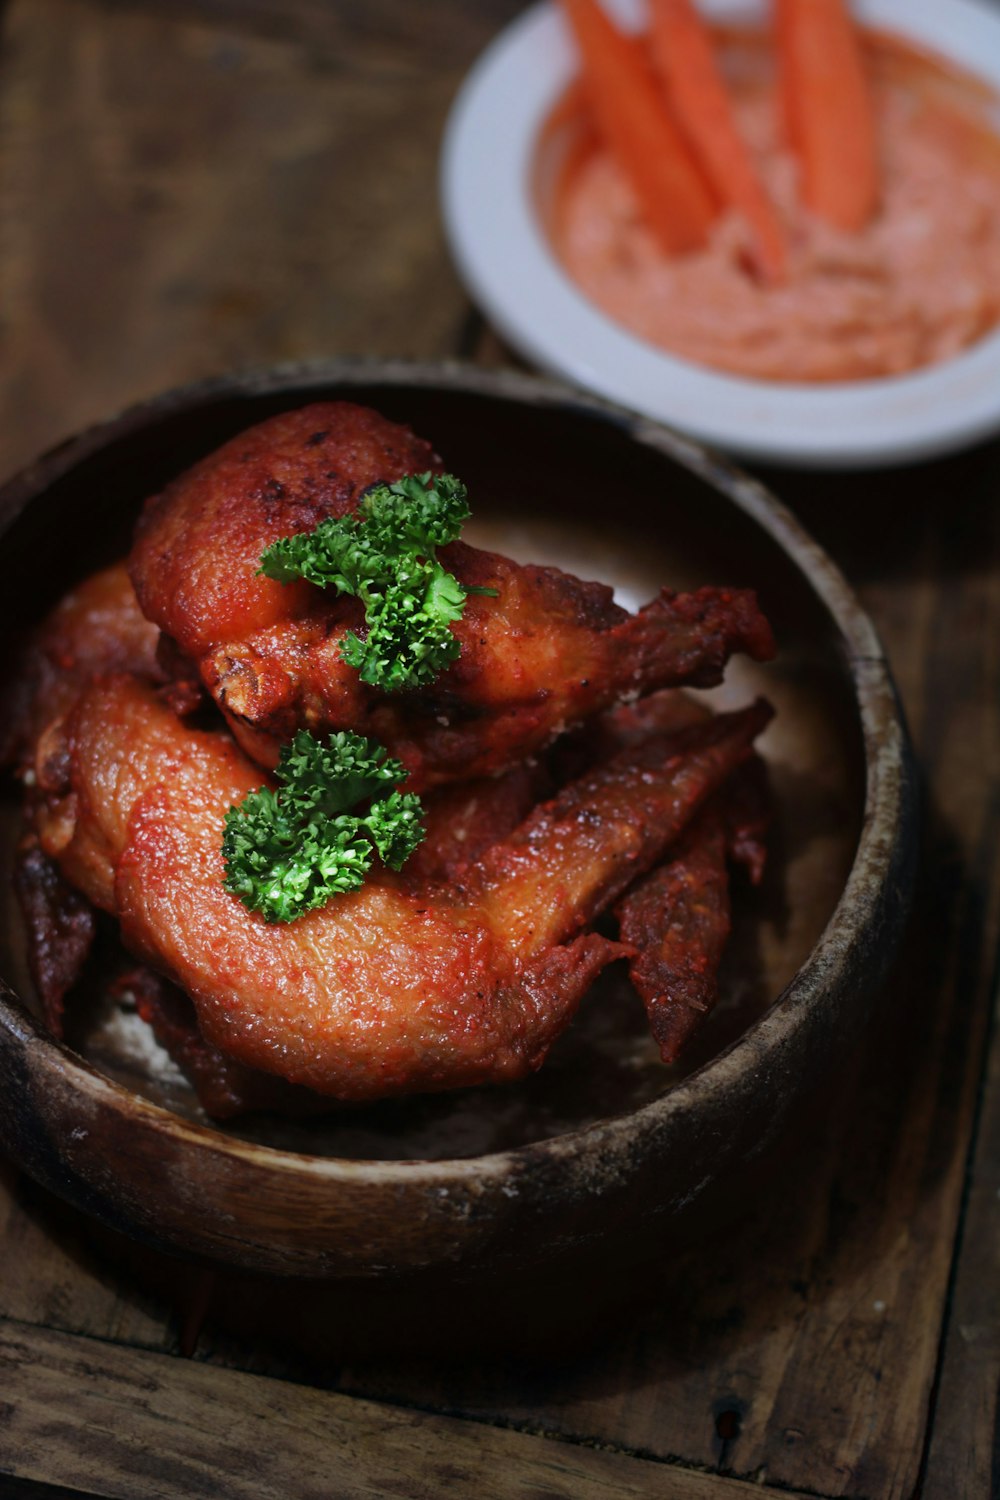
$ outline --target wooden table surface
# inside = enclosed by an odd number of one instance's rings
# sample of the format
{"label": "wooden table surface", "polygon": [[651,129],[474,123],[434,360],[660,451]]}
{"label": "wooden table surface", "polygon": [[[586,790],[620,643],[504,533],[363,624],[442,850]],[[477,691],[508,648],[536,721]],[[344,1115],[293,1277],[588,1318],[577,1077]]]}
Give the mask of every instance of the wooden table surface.
{"label": "wooden table surface", "polygon": [[[728,1500],[755,1493],[944,1500],[998,1494],[1000,1051],[991,1036],[1000,918],[1000,445],[911,470],[848,476],[764,475],[844,568],[878,625],[896,672],[923,775],[923,846],[915,911],[882,1022],[859,1050],[849,1109],[795,1144],[795,1154],[727,1233],[650,1275],[640,1306],[590,1343],[470,1358],[419,1350],[299,1351],[231,1331],[220,1281],[151,1279],[6,1165],[0,1169],[0,1495],[158,1499],[365,1496],[668,1496]],[[281,359],[360,353],[515,362],[468,303],[449,262],[437,213],[436,160],[446,108],[474,55],[521,6],[504,0],[6,0],[0,37],[0,470],[7,473],[55,440],[177,382]]]}

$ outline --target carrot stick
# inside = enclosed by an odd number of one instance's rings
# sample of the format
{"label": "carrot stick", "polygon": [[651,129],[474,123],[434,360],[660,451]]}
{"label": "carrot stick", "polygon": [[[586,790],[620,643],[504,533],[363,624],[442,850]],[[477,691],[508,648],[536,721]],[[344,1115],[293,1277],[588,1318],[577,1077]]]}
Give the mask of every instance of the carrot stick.
{"label": "carrot stick", "polygon": [[787,256],[782,228],[737,126],[723,79],[717,66],[710,34],[692,0],[651,0],[651,35],[653,58],[664,79],[676,117],[692,145],[720,199],[738,209],[753,230],[757,264],[768,280],[781,281],[786,274]]}
{"label": "carrot stick", "polygon": [[575,76],[559,97],[546,118],[543,128],[546,137],[554,134],[566,126],[577,124],[582,116],[589,115],[590,109],[584,80],[579,76]]}
{"label": "carrot stick", "polygon": [[818,216],[840,230],[857,233],[875,213],[880,193],[874,109],[858,36],[844,0],[777,0],[777,38],[784,96],[793,145],[801,162],[803,202]]}
{"label": "carrot stick", "polygon": [[632,185],[644,216],[668,254],[680,254],[703,247],[715,212],[712,197],[696,163],[660,97],[651,72],[636,43],[614,25],[596,0],[561,0],[581,53],[585,82],[600,130]]}

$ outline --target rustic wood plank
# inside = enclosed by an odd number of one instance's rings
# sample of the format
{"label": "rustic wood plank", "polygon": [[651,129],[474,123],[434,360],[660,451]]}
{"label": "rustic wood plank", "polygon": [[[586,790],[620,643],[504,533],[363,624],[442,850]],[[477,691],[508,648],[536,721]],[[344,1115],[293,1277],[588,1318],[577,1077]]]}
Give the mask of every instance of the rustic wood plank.
{"label": "rustic wood plank", "polygon": [[0,1243],[4,1273],[0,1277],[0,1315],[59,1329],[108,1337],[124,1343],[165,1350],[177,1348],[179,1334],[174,1302],[120,1278],[113,1266],[96,1254],[87,1237],[87,1226],[78,1215],[68,1213],[5,1163],[0,1163]]}
{"label": "rustic wood plank", "polygon": [[93,0],[12,0],[5,20],[0,68],[0,296],[5,322],[0,394],[5,414],[0,470],[7,472],[59,437],[167,386],[236,367],[333,354],[445,355],[455,350],[466,303],[444,250],[437,212],[437,155],[445,113],[463,72],[512,6],[456,7],[442,1],[418,8],[402,4],[315,6],[308,27],[272,34],[238,27],[239,8],[110,7]]}
{"label": "rustic wood plank", "polygon": [[434,1497],[563,1497],[567,1500],[632,1500],[669,1494],[681,1500],[749,1500],[749,1487],[690,1472],[668,1471],[649,1460],[556,1442],[542,1437],[347,1398],[332,1393],[37,1329],[28,1325],[0,1322],[0,1369],[4,1375],[0,1419],[0,1474],[66,1485],[125,1500],[198,1500],[225,1494],[228,1500],[261,1500],[294,1495],[299,1500],[405,1495],[411,1500]]}
{"label": "rustic wood plank", "polygon": [[994,1016],[995,1028],[969,1191],[940,1382],[921,1500],[950,1500],[954,1496],[995,1496],[1000,1485],[1000,1288],[1000,1004]]}
{"label": "rustic wood plank", "polygon": [[[356,58],[372,47],[382,57],[405,63],[408,58],[419,57],[429,65],[449,68],[456,63],[463,68],[487,39],[525,6],[525,0],[477,0],[475,7],[455,4],[453,0],[425,0],[418,8],[405,0],[337,0],[335,19],[328,0],[171,0],[171,15],[182,20],[194,19],[242,35],[255,34],[296,38],[314,48],[335,47],[338,53]],[[162,10],[161,0],[98,0],[110,14]]]}

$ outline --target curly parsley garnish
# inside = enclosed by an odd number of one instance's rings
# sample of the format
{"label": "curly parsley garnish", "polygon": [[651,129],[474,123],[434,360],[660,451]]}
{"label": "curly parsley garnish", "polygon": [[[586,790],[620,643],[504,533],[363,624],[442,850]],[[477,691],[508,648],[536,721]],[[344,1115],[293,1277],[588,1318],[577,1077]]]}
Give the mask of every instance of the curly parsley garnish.
{"label": "curly parsley garnish", "polygon": [[363,494],[354,513],[322,521],[313,532],[278,539],[261,557],[260,573],[284,583],[299,577],[358,597],[364,606],[368,634],[347,633],[341,647],[342,660],[359,671],[362,681],[388,692],[419,687],[430,683],[459,654],[460,646],[450,626],[461,617],[466,598],[473,593],[495,595],[496,590],[466,587],[436,559],[435,548],[456,539],[469,513],[466,487],[454,476],[425,473],[374,485]]}
{"label": "curly parsley garnish", "polygon": [[380,797],[375,794],[407,776],[405,768],[374,741],[348,731],[331,734],[325,744],[302,729],[282,751],[274,774],[279,789],[262,788],[247,795],[226,814],[222,848],[226,865],[225,886],[249,908],[260,912],[267,922],[288,922],[328,902],[332,896],[361,887],[376,851],[383,862],[397,871],[424,838],[419,797],[396,790]]}

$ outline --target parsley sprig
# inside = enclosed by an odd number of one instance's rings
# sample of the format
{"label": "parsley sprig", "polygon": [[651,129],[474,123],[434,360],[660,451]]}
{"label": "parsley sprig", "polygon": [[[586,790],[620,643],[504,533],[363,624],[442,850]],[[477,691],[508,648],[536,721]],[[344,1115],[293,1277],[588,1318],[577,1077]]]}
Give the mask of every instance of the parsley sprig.
{"label": "parsley sprig", "polygon": [[262,788],[247,795],[227,812],[223,838],[226,887],[252,910],[259,911],[268,922],[288,922],[363,884],[375,853],[390,867],[398,870],[424,837],[419,797],[394,790],[383,796],[375,795],[405,777],[405,768],[374,741],[346,730],[330,735],[325,744],[302,729],[282,751],[274,774],[278,789]]}
{"label": "parsley sprig", "polygon": [[427,686],[459,654],[460,644],[450,628],[461,616],[469,593],[496,595],[494,589],[466,587],[438,561],[434,549],[456,539],[469,513],[466,487],[452,475],[425,473],[374,485],[363,494],[355,511],[341,518],[326,518],[314,531],[279,539],[262,554],[260,572],[283,583],[299,578],[358,597],[364,605],[367,635],[347,632],[341,646],[341,658],[359,672],[362,681],[388,692]]}

